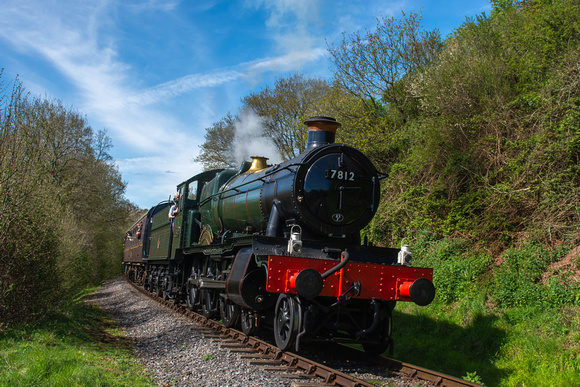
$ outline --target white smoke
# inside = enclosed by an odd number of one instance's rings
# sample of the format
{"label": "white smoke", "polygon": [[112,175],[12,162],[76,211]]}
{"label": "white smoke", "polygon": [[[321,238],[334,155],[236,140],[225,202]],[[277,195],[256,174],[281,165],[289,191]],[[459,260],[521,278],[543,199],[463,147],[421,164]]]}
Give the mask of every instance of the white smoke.
{"label": "white smoke", "polygon": [[241,113],[239,121],[235,121],[234,154],[237,162],[240,163],[244,161],[251,161],[251,156],[259,156],[268,158],[268,164],[276,164],[281,162],[282,158],[271,138],[264,136],[263,131],[266,123],[266,119],[259,116],[254,111],[246,111]]}

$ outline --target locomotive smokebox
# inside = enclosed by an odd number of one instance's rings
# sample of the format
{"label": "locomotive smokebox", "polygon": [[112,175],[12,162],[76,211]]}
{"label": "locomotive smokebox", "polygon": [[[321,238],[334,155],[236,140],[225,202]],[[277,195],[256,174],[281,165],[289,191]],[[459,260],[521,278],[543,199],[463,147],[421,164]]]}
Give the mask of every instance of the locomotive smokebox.
{"label": "locomotive smokebox", "polygon": [[320,116],[315,116],[305,121],[304,124],[308,126],[308,137],[306,147],[307,151],[322,145],[334,143],[335,141],[335,135],[338,128],[342,125],[332,117]]}

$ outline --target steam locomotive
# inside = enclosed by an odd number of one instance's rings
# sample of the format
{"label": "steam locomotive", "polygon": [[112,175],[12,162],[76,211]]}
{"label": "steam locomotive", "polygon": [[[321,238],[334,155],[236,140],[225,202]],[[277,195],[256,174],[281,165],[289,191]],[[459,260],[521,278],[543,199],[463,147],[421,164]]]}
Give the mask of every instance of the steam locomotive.
{"label": "steam locomotive", "polygon": [[[152,292],[176,303],[184,302],[189,309],[200,311],[206,318],[219,318],[227,327],[238,327],[249,336],[261,328],[272,331],[277,346],[282,350],[293,348],[298,352],[304,343],[325,341],[360,343],[369,354],[379,354],[392,348],[392,311],[397,301],[412,301],[421,306],[428,305],[435,296],[431,269],[410,266],[411,254],[406,244],[401,249],[376,247],[360,240],[360,230],[367,225],[376,212],[380,195],[380,175],[368,158],[355,148],[334,142],[336,130],[341,125],[333,118],[319,116],[307,120],[308,136],[306,150],[294,159],[270,167],[264,157],[252,157],[252,162],[244,162],[238,170],[220,169],[203,172],[177,185],[176,201],[167,200],[153,207],[126,232],[123,261],[126,275]],[[174,219],[169,219],[170,206],[179,207]]]}

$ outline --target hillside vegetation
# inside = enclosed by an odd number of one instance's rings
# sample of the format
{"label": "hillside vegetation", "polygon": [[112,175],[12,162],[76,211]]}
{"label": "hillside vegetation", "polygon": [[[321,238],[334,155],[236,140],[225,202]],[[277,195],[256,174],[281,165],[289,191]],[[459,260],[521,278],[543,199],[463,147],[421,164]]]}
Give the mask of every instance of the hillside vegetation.
{"label": "hillside vegetation", "polygon": [[425,47],[436,52],[398,77],[376,101],[357,77],[351,61],[340,61],[347,54],[361,53],[373,59],[380,51],[381,28],[362,39],[350,35],[334,52],[340,75],[353,75],[354,82],[343,86],[364,100],[375,128],[368,148],[381,170],[389,174],[383,185],[383,205],[366,233],[377,243],[396,246],[406,236],[415,248],[415,264],[433,267],[438,303],[421,311],[408,306],[398,318],[405,321],[395,356],[491,385],[580,385],[580,231],[580,1],[527,1],[514,3],[497,2],[490,16],[481,16],[466,22],[437,47],[425,33],[420,39],[406,40],[404,44]]}
{"label": "hillside vegetation", "polygon": [[[420,66],[413,66],[387,88],[375,105],[366,104],[377,126],[369,149],[381,170],[389,174],[383,186],[383,205],[366,233],[377,243],[396,245],[406,236],[415,248],[415,264],[433,267],[438,304],[421,310],[407,306],[398,319],[405,321],[396,356],[491,385],[567,386],[580,384],[580,231],[580,1],[504,1],[495,3],[491,15],[468,20],[438,47],[427,44],[429,36],[405,42],[414,46],[433,47],[436,55],[427,56]],[[334,55],[350,53],[360,40],[349,36]],[[369,102],[372,96],[363,94],[364,88],[357,82],[344,87]],[[378,51],[373,39],[367,36],[365,54],[370,57]],[[345,63],[338,60],[339,74],[356,73]],[[370,37],[382,35],[379,28]]]}
{"label": "hillside vegetation", "polygon": [[[578,1],[531,1],[514,4],[498,3],[490,16],[468,21],[446,40],[428,65],[414,69],[394,83],[397,93],[392,102],[382,103],[380,112],[372,118],[378,123],[374,138],[385,139],[372,150],[380,169],[389,174],[383,186],[384,201],[368,232],[377,243],[394,244],[411,235],[421,247],[420,262],[437,268],[439,299],[448,303],[457,301],[484,284],[490,298],[499,307],[508,307],[540,303],[545,306],[578,304],[580,297],[579,277],[580,261],[575,247],[580,241],[578,230],[580,197],[580,11]],[[441,243],[447,245],[448,254],[437,254]]]}
{"label": "hillside vegetation", "polygon": [[287,158],[302,151],[306,136],[302,122],[312,115],[335,116],[342,124],[336,139],[362,149],[387,176],[383,181],[381,207],[364,234],[377,245],[398,246],[403,239],[413,247],[415,265],[433,267],[437,294],[435,304],[425,308],[399,304],[395,313],[395,357],[490,385],[580,385],[580,70],[580,0],[529,1],[506,1],[492,2],[492,12],[468,20],[444,40],[437,31],[422,31],[419,14],[404,15],[400,18],[378,18],[376,30],[344,34],[341,42],[328,44],[336,77],[328,81],[295,74],[245,98],[240,115],[228,117],[209,128],[198,160],[208,167],[235,165],[235,123],[252,110],[263,118],[264,136],[272,139]]}

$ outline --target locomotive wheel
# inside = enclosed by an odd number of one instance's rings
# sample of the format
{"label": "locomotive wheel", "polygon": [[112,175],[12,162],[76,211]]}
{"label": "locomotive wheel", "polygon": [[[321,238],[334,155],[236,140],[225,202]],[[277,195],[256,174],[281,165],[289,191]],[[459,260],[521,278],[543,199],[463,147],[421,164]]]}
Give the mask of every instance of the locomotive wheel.
{"label": "locomotive wheel", "polygon": [[372,339],[376,339],[376,343],[363,343],[362,345],[365,352],[370,356],[375,356],[384,353],[388,348],[390,357],[393,353],[392,324],[392,317],[391,312],[392,311],[388,310],[388,314],[383,318],[382,317],[379,329],[377,333],[370,337]]}
{"label": "locomotive wheel", "polygon": [[161,273],[157,275],[155,283],[155,291],[157,296],[162,297],[163,295],[163,276]]}
{"label": "locomotive wheel", "polygon": [[148,288],[147,290],[152,293],[154,292],[154,277],[152,272],[151,271],[148,275]]}
{"label": "locomotive wheel", "polygon": [[144,285],[144,278],[143,271],[141,267],[138,267],[136,277],[136,281],[138,285]]}
{"label": "locomotive wheel", "polygon": [[187,283],[187,293],[186,297],[187,307],[190,310],[194,311],[199,303],[199,289],[195,286],[193,284]]}
{"label": "locomotive wheel", "polygon": [[151,293],[155,293],[156,291],[156,276],[152,271],[149,276],[150,280],[150,291]]}
{"label": "locomotive wheel", "polygon": [[[196,285],[189,283],[189,278],[186,284],[186,292],[187,292],[186,296],[187,308],[192,311],[198,309],[200,302],[200,293],[201,293],[199,289]],[[199,274],[195,267],[193,267],[191,272],[190,279],[196,280],[199,278]]]}
{"label": "locomotive wheel", "polygon": [[151,276],[149,275],[144,274],[144,282],[143,286],[145,290],[150,291],[151,289]]}
{"label": "locomotive wheel", "polygon": [[255,333],[258,327],[257,315],[253,312],[245,308],[242,308],[240,317],[241,323],[241,328],[243,333],[247,335],[251,335]]}
{"label": "locomotive wheel", "polygon": [[293,345],[297,335],[300,324],[300,306],[296,298],[290,295],[284,294],[280,294],[276,305],[274,323],[274,334],[277,347],[284,351],[288,349]]}
{"label": "locomotive wheel", "polygon": [[213,318],[216,314],[218,306],[218,293],[214,291],[206,290],[201,291],[202,311],[202,315],[207,318]]}
{"label": "locomotive wheel", "polygon": [[222,322],[225,326],[229,328],[234,326],[237,322],[240,313],[238,305],[235,304],[229,300],[221,298],[220,301],[220,313]]}
{"label": "locomotive wheel", "polygon": [[171,289],[170,282],[170,278],[167,272],[163,275],[162,286],[163,299],[168,301],[171,297],[170,291]]}

